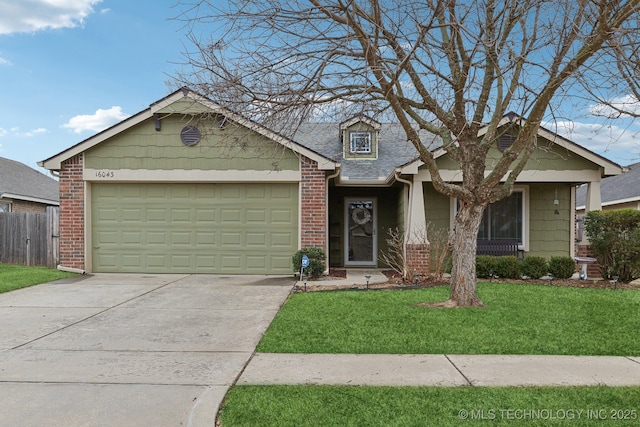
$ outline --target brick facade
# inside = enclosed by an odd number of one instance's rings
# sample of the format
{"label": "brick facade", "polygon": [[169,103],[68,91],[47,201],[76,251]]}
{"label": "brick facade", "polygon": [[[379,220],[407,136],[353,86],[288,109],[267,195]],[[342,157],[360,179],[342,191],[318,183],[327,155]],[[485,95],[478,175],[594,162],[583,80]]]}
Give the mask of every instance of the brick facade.
{"label": "brick facade", "polygon": [[[602,278],[601,267],[597,262],[592,264],[587,264],[587,277],[593,279],[598,278],[598,279]],[[595,255],[592,249],[589,245],[579,244],[577,247],[577,257],[588,257],[595,258]],[[581,272],[581,265],[576,265],[576,271]]]}
{"label": "brick facade", "polygon": [[326,245],[326,221],[327,216],[326,195],[326,181],[324,171],[318,169],[316,162],[303,156],[301,159],[301,181],[300,192],[301,214],[300,218],[301,240],[301,248],[314,247],[320,248],[327,253],[328,249]]}
{"label": "brick facade", "polygon": [[425,276],[430,275],[430,245],[426,244],[406,244],[406,256],[407,272],[409,276],[409,280],[413,279],[414,275]]}
{"label": "brick facade", "polygon": [[3,200],[11,204],[11,212],[24,212],[41,213],[45,213],[48,205],[46,204],[36,202],[20,200],[14,199],[9,200]]}
{"label": "brick facade", "polygon": [[85,270],[85,229],[84,216],[85,212],[84,198],[85,190],[83,178],[83,155],[79,154],[65,161],[60,172],[60,222],[59,226],[60,232],[60,266]]}

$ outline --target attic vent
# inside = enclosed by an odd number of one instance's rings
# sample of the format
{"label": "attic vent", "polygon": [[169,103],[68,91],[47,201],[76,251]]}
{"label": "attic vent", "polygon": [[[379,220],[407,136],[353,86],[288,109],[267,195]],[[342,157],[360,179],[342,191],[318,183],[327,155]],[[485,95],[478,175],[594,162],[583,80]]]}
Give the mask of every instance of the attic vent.
{"label": "attic vent", "polygon": [[182,143],[187,146],[194,146],[199,142],[201,138],[201,134],[198,128],[194,126],[187,126],[182,129],[180,136]]}
{"label": "attic vent", "polygon": [[509,148],[514,142],[516,138],[513,135],[509,134],[504,134],[499,137],[497,145],[498,145],[498,149],[502,152]]}

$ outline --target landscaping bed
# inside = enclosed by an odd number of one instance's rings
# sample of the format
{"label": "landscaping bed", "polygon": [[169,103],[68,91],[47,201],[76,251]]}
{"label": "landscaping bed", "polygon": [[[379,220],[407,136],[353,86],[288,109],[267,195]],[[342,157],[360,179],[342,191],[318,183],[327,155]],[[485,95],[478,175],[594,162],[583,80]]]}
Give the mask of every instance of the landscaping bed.
{"label": "landscaping bed", "polygon": [[[572,278],[547,280],[543,279],[504,279],[498,278],[491,280],[480,278],[478,282],[512,283],[534,285],[536,285],[598,289],[625,289],[640,290],[640,279],[627,284],[618,282],[614,284],[610,281],[601,278],[597,278],[582,280]],[[396,271],[390,270],[382,270],[381,272],[387,277],[388,281],[384,283],[372,284],[368,286],[368,290],[393,289],[417,289],[430,288],[440,286],[448,286],[450,282],[448,277],[439,278],[432,276],[420,276],[416,282],[403,282]],[[310,280],[307,284],[306,291],[324,291],[347,290],[367,289],[367,284],[362,284],[356,285],[352,284],[340,285],[330,282],[346,278],[346,269],[336,268],[331,268],[328,275],[316,280]]]}

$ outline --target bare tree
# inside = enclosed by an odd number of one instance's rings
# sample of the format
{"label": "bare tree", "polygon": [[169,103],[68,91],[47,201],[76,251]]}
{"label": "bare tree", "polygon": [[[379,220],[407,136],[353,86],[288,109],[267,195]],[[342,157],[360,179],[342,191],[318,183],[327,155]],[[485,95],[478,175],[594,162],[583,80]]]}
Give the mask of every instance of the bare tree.
{"label": "bare tree", "polygon": [[[194,50],[186,55],[190,67],[178,79],[213,98],[264,121],[274,119],[274,123],[292,125],[317,113],[342,110],[391,115],[403,128],[430,173],[435,190],[458,200],[459,205],[451,238],[453,261],[451,294],[447,306],[482,306],[476,292],[475,262],[477,233],[486,206],[511,194],[514,183],[536,147],[536,135],[542,120],[550,116],[560,97],[570,97],[577,81],[590,82],[591,87],[615,74],[620,63],[627,87],[639,69],[627,59],[637,60],[639,0],[415,0],[228,0],[222,7],[219,1],[198,1],[180,17],[188,23]],[[460,185],[443,180],[429,143],[420,139],[421,129],[439,137],[448,156],[459,165],[463,177]],[[487,161],[487,153],[505,127],[498,126],[509,111],[524,119],[510,131],[516,139],[498,160]],[[617,65],[614,69],[599,62],[607,60]]]}

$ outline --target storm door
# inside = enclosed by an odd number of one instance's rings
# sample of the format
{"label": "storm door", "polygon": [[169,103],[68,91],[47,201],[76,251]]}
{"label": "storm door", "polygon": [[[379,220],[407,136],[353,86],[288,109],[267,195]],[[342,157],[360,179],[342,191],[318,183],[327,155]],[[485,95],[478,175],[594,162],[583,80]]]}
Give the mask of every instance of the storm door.
{"label": "storm door", "polygon": [[376,233],[377,221],[376,202],[375,198],[345,198],[345,266],[375,266],[377,255],[377,244]]}

